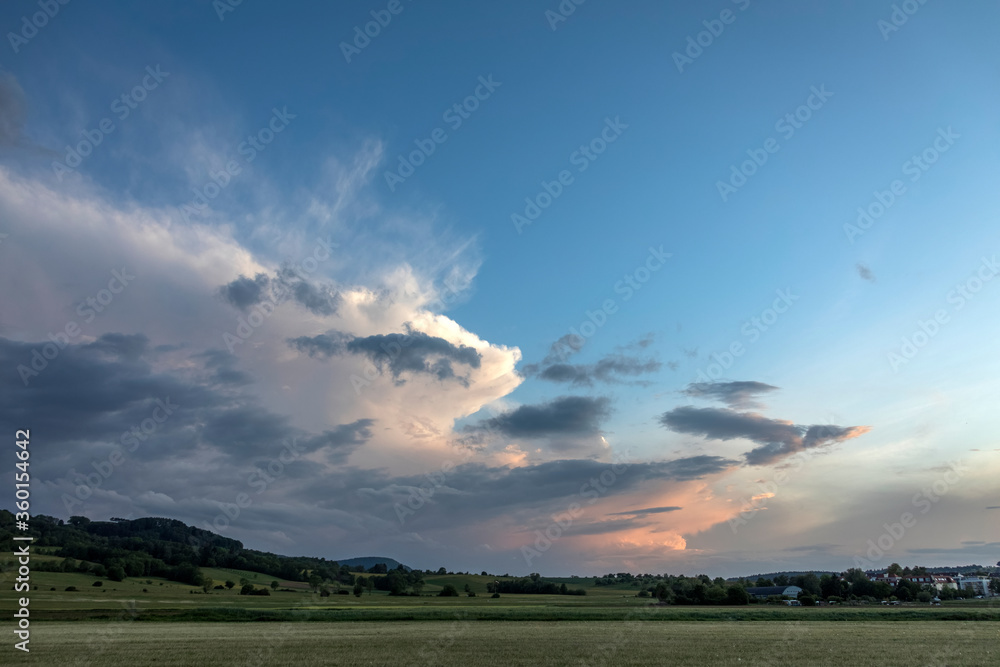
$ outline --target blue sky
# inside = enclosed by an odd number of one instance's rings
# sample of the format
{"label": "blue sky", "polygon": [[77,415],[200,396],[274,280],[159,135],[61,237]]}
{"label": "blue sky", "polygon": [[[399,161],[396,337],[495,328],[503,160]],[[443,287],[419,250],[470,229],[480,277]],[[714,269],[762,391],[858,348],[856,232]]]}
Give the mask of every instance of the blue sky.
{"label": "blue sky", "polygon": [[[1000,11],[991,3],[716,3],[585,2],[558,23],[558,2],[476,5],[401,1],[386,3],[228,3],[68,3],[34,33],[22,23],[41,9],[33,2],[6,3],[0,13],[6,43],[0,50],[0,258],[5,286],[0,317],[10,409],[1,421],[36,420],[58,409],[87,416],[94,429],[59,433],[63,449],[41,468],[53,515],[166,515],[205,525],[269,454],[266,437],[298,433],[312,448],[258,499],[226,532],[256,547],[333,557],[382,552],[420,566],[558,572],[705,570],[725,574],[767,569],[845,568],[957,460],[969,468],[886,558],[923,564],[996,561],[997,448],[989,399],[1000,364],[994,351],[1000,281],[992,281],[1000,241],[995,222],[999,53],[991,32]],[[71,510],[75,474],[88,470],[167,385],[223,412],[168,421],[126,464]],[[63,352],[70,391],[56,392],[51,368],[26,381],[17,368],[124,264],[138,276]],[[617,459],[630,461],[635,479],[613,487],[536,561],[521,549],[574,498],[575,475]],[[397,511],[422,476],[458,461],[411,521]],[[274,293],[281,313],[233,346],[222,337]],[[575,354],[553,354],[553,345],[610,303],[604,322]],[[70,173],[53,167],[90,135],[102,140]],[[420,145],[435,147],[402,182],[386,177]],[[559,195],[528,225],[515,222],[547,186]],[[520,479],[551,480],[551,494],[511,496]],[[90,406],[82,398],[98,374],[107,373],[109,397]],[[368,42],[344,48],[378,16],[386,22]],[[379,359],[378,350],[409,334],[407,353]],[[675,505],[684,510],[614,518],[631,509]],[[202,209],[191,208],[197,192],[213,194],[212,175],[223,184]],[[795,470],[777,491],[760,490],[781,470]],[[232,407],[272,420],[251,429]],[[879,212],[867,228],[856,227],[859,208]],[[374,364],[377,371],[361,388],[349,379]],[[328,540],[290,516],[331,527]],[[319,260],[317,238],[333,244],[330,258]],[[835,429],[810,441],[810,425]],[[141,96],[124,117],[122,96]]]}

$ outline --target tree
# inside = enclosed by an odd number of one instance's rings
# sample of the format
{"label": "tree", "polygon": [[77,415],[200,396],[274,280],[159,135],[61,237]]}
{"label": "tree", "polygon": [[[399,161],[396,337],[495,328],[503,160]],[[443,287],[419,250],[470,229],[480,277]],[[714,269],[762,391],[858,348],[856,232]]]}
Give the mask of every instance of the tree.
{"label": "tree", "polygon": [[442,589],[439,594],[439,596],[444,597],[456,597],[459,595],[457,590],[454,586],[450,584],[446,584]]}
{"label": "tree", "polygon": [[214,580],[206,578],[204,583],[202,587],[203,591],[207,594],[214,586]]}
{"label": "tree", "polygon": [[226,588],[228,589],[232,589],[236,584],[231,580],[227,580],[225,583]]}
{"label": "tree", "polygon": [[277,580],[273,580],[270,585],[271,589],[273,590],[277,590],[280,584]]}
{"label": "tree", "polygon": [[353,591],[353,593],[356,597],[360,598],[364,590],[364,586],[360,582],[355,584]]}
{"label": "tree", "polygon": [[1000,595],[1000,578],[993,578],[990,582],[989,587],[990,591],[991,591],[996,595]]}
{"label": "tree", "polygon": [[308,583],[310,587],[314,592],[318,590],[319,585],[322,583],[322,579],[317,574],[313,573],[308,578]]}
{"label": "tree", "polygon": [[748,605],[750,599],[749,595],[743,586],[737,585],[731,585],[726,591],[726,604],[733,605]]}
{"label": "tree", "polygon": [[898,563],[892,563],[888,568],[887,572],[889,575],[898,576],[902,573],[903,569]]}
{"label": "tree", "polygon": [[674,602],[675,595],[670,585],[664,582],[659,582],[654,590],[654,595],[662,602],[668,604]]}
{"label": "tree", "polygon": [[118,582],[123,581],[126,575],[125,574],[124,568],[119,565],[117,565],[108,569],[107,577],[112,581]]}
{"label": "tree", "polygon": [[249,595],[253,594],[254,590],[254,586],[250,583],[246,583],[241,587],[240,595]]}
{"label": "tree", "polygon": [[446,568],[442,567],[440,567],[437,572],[438,575],[445,575],[448,573],[447,572]]}

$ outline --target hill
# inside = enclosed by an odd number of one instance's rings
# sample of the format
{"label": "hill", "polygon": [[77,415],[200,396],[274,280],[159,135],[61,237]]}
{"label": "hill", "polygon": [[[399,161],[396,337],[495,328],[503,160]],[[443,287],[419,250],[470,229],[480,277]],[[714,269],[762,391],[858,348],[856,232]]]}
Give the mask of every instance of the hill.
{"label": "hill", "polygon": [[[359,571],[362,563],[385,563],[389,570],[401,565],[392,558],[372,557],[351,560],[359,562],[349,565],[314,557],[287,556],[245,548],[241,542],[169,518],[152,517],[130,520],[113,518],[109,521],[93,521],[85,517],[73,516],[67,522],[45,515],[32,516],[30,534],[34,536],[38,551],[50,557],[35,563],[36,570],[87,573],[117,581],[130,577],[155,577],[201,587],[206,578],[202,570],[222,570],[238,573],[257,573],[288,582],[308,582],[314,575],[323,580],[354,585],[352,570]],[[0,509],[0,540],[8,541],[15,533],[15,517],[10,511]]]}
{"label": "hill", "polygon": [[341,559],[336,561],[339,565],[348,567],[353,570],[358,567],[363,567],[366,571],[370,571],[373,566],[381,564],[385,566],[387,570],[392,570],[401,566],[408,571],[412,569],[392,558],[377,556],[367,556],[345,559]]}

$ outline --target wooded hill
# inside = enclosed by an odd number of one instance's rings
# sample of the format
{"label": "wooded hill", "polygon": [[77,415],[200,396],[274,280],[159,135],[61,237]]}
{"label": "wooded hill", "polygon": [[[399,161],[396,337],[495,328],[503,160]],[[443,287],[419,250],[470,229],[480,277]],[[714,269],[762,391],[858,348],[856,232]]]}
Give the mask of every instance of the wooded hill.
{"label": "wooded hill", "polygon": [[[55,547],[51,555],[73,560],[70,564],[35,563],[32,568],[44,571],[45,567],[73,568],[117,581],[130,577],[160,577],[192,585],[203,585],[200,567],[223,568],[259,572],[287,581],[308,581],[311,574],[326,580],[354,584],[352,572],[366,571],[360,564],[344,565],[323,558],[286,556],[248,549],[239,541],[188,525],[178,520],[154,517],[131,520],[113,518],[109,521],[95,521],[79,516],[71,517],[68,522],[45,515],[31,517],[29,534],[35,537],[34,547]],[[0,539],[5,542],[15,535],[15,516],[7,510],[0,510]],[[384,572],[387,564],[400,565],[390,558],[367,557],[360,560]]]}

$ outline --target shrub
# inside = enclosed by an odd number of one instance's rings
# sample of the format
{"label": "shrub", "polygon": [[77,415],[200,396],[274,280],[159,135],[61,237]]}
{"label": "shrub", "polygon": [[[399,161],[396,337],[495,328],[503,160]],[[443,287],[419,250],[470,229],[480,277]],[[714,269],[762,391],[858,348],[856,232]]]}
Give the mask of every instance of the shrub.
{"label": "shrub", "polygon": [[500,598],[500,596],[499,592],[496,592],[490,597],[494,599],[499,598]]}
{"label": "shrub", "polygon": [[100,587],[103,586],[103,582],[99,580],[94,582],[93,582],[92,586],[96,587]]}
{"label": "shrub", "polygon": [[438,595],[442,597],[457,597],[458,593],[457,589],[451,584],[446,584],[439,593]]}
{"label": "shrub", "polygon": [[74,586],[69,586],[65,588],[65,591],[69,592],[73,592],[79,590]]}

